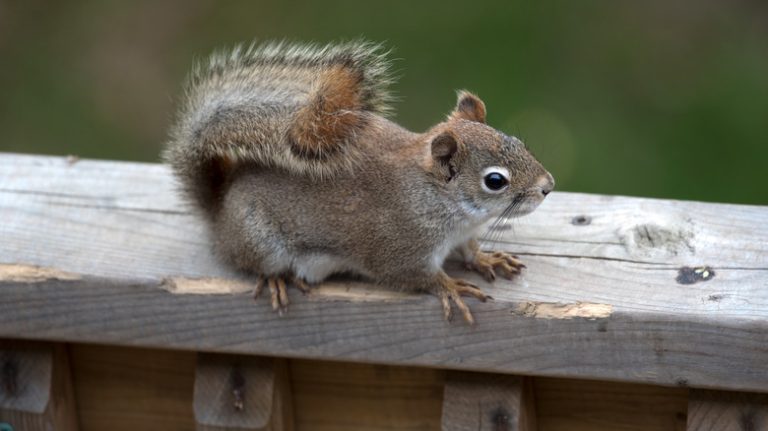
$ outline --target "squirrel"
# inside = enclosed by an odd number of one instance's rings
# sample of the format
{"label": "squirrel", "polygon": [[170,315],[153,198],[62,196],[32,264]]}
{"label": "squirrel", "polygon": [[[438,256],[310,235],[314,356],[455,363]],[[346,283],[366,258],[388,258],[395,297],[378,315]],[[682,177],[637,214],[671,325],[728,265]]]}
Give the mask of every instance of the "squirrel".
{"label": "squirrel", "polygon": [[486,105],[471,92],[459,91],[456,107],[443,121],[423,133],[411,132],[388,119],[391,97],[387,89],[392,80],[388,60],[380,45],[359,41],[323,45],[274,42],[214,53],[207,62],[196,66],[188,77],[182,103],[163,156],[180,182],[184,194],[209,223],[216,253],[240,270],[255,276],[255,298],[267,287],[271,295],[271,307],[282,314],[288,307],[287,285],[305,291],[335,273],[351,273],[395,289],[430,292],[440,299],[445,319],[451,321],[453,303],[470,325],[475,321],[463,295],[483,301],[490,298],[475,284],[448,276],[441,267],[451,251],[458,251],[467,268],[478,272],[490,283],[498,273],[510,279],[525,267],[516,257],[504,252],[482,252],[476,237],[489,220],[531,213],[554,187],[554,179],[519,140],[486,125]]}

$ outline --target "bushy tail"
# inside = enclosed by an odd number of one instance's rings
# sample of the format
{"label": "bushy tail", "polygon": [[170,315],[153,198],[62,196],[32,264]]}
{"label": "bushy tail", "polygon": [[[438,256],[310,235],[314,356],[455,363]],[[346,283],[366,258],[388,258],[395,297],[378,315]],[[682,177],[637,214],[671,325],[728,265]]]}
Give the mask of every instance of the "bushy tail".
{"label": "bushy tail", "polygon": [[228,174],[244,163],[280,168],[302,175],[325,179],[353,165],[359,156],[355,141],[358,131],[365,127],[372,115],[387,115],[390,98],[387,87],[390,82],[388,63],[379,45],[357,41],[323,46],[307,44],[267,43],[213,54],[208,61],[195,66],[186,84],[183,103],[170,137],[164,156],[180,179],[187,194],[202,208],[214,211],[226,189]]}

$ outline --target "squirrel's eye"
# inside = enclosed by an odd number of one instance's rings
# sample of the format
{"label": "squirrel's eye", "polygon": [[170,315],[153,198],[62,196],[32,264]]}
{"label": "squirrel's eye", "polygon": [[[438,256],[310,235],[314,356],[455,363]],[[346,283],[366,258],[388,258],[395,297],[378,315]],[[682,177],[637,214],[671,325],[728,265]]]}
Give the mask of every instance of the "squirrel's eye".
{"label": "squirrel's eye", "polygon": [[484,184],[488,191],[492,192],[496,192],[500,191],[508,185],[508,180],[505,176],[498,172],[492,172],[487,174],[484,178]]}

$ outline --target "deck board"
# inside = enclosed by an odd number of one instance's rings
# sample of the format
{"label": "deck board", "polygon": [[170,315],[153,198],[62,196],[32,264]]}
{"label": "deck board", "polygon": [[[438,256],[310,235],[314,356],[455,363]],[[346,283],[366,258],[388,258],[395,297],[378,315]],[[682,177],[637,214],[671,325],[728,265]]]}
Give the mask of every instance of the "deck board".
{"label": "deck board", "polygon": [[[2,154],[0,162],[0,337],[58,340],[364,362],[418,366],[768,392],[768,207],[691,202],[554,192],[533,215],[513,221],[494,243],[484,243],[484,247],[508,250],[521,256],[528,267],[519,278],[490,286],[451,263],[448,271],[480,283],[496,300],[486,304],[469,301],[478,323],[473,327],[442,321],[438,299],[429,296],[400,294],[356,282],[333,281],[304,297],[292,293],[292,308],[283,318],[270,312],[265,301],[254,303],[247,291],[250,285],[211,256],[204,227],[177,196],[169,170],[161,165]],[[212,277],[205,294],[192,294],[195,278]],[[31,265],[49,269],[48,276],[30,277]]]}

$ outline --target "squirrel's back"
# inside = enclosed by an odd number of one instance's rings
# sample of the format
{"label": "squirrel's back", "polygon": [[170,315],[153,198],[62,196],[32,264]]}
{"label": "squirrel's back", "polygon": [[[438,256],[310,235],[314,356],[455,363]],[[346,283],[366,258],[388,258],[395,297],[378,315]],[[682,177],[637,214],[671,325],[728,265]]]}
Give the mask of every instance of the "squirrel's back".
{"label": "squirrel's back", "polygon": [[315,178],[327,178],[352,167],[362,157],[355,139],[371,120],[371,115],[386,115],[390,98],[386,88],[390,81],[387,62],[379,46],[363,42],[350,42],[325,46],[276,43],[238,47],[231,51],[216,53],[194,68],[186,84],[181,108],[171,133],[164,157],[172,166],[188,196],[209,214],[214,214],[226,190],[229,174],[243,164],[276,168]]}

